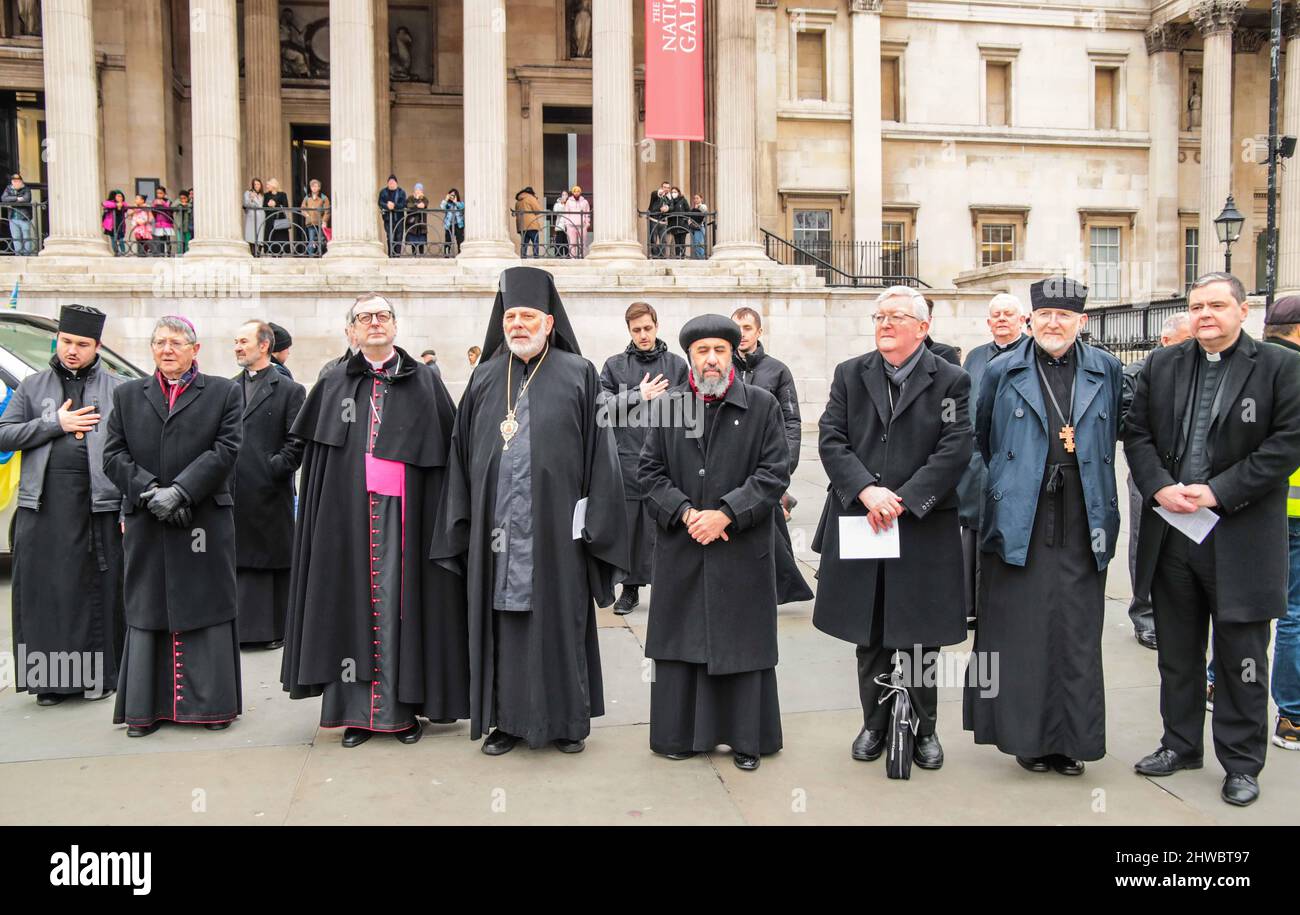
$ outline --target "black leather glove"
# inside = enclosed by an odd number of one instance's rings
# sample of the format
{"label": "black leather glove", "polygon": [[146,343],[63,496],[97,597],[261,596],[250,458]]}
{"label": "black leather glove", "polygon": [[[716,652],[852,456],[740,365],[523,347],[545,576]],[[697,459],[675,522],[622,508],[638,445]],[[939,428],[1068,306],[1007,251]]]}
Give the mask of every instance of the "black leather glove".
{"label": "black leather glove", "polygon": [[148,506],[150,510],[158,520],[164,521],[185,503],[185,496],[179,488],[173,485],[156,490]]}
{"label": "black leather glove", "polygon": [[183,505],[165,519],[165,523],[174,526],[184,528],[191,526],[193,518],[193,509],[188,505]]}
{"label": "black leather glove", "polygon": [[151,482],[140,494],[137,499],[137,507],[142,509],[147,507],[158,488],[157,482]]}

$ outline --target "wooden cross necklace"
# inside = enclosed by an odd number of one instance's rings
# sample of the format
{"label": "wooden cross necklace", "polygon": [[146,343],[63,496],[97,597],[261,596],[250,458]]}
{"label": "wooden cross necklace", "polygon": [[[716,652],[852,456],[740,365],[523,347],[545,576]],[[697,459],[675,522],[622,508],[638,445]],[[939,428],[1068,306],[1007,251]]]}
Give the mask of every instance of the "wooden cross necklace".
{"label": "wooden cross necklace", "polygon": [[[1069,454],[1076,451],[1075,430],[1071,419],[1067,417],[1061,409],[1054,392],[1040,363],[1035,357],[1035,364],[1044,390],[1047,394],[1062,424],[1057,437],[1063,441],[1065,449]],[[1077,367],[1072,378],[1070,394],[1070,404],[1073,411],[1077,379]]]}
{"label": "wooden cross necklace", "polygon": [[[500,430],[503,440],[503,452],[508,450],[509,442],[519,432],[519,424],[516,418],[515,408],[511,406],[512,372],[513,358],[509,358],[507,364],[506,417],[500,424]],[[549,342],[545,348],[534,372],[524,383],[515,402],[516,407],[526,392],[527,388],[540,370],[541,366],[549,352]]]}

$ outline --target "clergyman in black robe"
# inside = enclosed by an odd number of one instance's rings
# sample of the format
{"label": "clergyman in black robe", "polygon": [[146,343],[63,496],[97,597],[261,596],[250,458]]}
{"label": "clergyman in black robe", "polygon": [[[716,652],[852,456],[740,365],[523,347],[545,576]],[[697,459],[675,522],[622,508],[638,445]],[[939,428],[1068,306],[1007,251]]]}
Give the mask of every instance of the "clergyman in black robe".
{"label": "clergyman in black robe", "polygon": [[[799,462],[801,442],[801,416],[793,376],[788,366],[765,351],[760,338],[763,330],[760,317],[755,309],[744,307],[733,312],[732,319],[741,330],[741,342],[735,353],[734,362],[741,382],[765,389],[776,398],[781,407],[790,463],[787,475],[792,479]],[[778,604],[812,600],[814,595],[803,576],[793,552],[793,545],[785,515],[787,507],[794,507],[788,495],[783,493],[782,504],[777,506],[776,530],[777,538],[773,554],[776,569]]]}
{"label": "clergyman in black robe", "polygon": [[653,514],[645,508],[638,466],[641,450],[657,399],[668,389],[686,383],[688,371],[684,359],[669,351],[664,341],[657,339],[658,321],[654,307],[644,302],[635,302],[625,311],[625,321],[632,339],[624,351],[607,359],[600,375],[602,392],[600,398],[615,434],[623,480],[630,539],[629,543],[630,567],[622,582],[622,590],[612,609],[615,614],[624,615],[631,612],[639,603],[639,587],[651,583],[656,532]]}
{"label": "clergyman in black robe", "polygon": [[660,528],[645,654],[655,662],[651,694],[650,746],[654,752],[682,760],[724,744],[732,748],[735,766],[748,772],[758,768],[760,756],[781,750],[782,735],[775,669],[777,661],[777,604],[775,568],[771,559],[777,506],[788,483],[788,455],[779,403],[763,389],[740,381],[730,360],[741,335],[733,322],[723,315],[703,315],[690,320],[681,331],[681,344],[693,363],[687,384],[674,387],[667,396],[681,408],[658,413],[639,461],[648,507]]}
{"label": "clergyman in black robe", "polygon": [[391,733],[404,743],[415,743],[423,733],[417,715],[445,724],[469,715],[464,585],[457,576],[427,560],[445,477],[455,407],[439,376],[394,344],[397,323],[391,302],[381,296],[366,293],[352,305],[352,322],[362,349],[325,375],[311,391],[292,431],[306,441],[298,515],[294,536],[290,606],[280,680],[293,699],[322,695],[321,727],[344,728],[343,746],[356,747],[376,732]]}
{"label": "clergyman in black robe", "polygon": [[[35,693],[40,706],[56,705],[72,694],[98,700],[114,693],[124,634],[122,538],[118,521],[122,494],[102,470],[106,420],[111,415],[113,390],[125,380],[108,369],[98,355],[105,316],[97,309],[75,304],[62,308],[51,367],[26,377],[16,389],[0,421],[0,451],[23,451],[14,527],[12,597],[14,658],[17,663],[17,690]],[[72,667],[52,662],[55,657],[76,660]]]}
{"label": "clergyman in black robe", "polygon": [[529,266],[504,270],[483,347],[484,359],[475,369],[459,406],[449,466],[449,479],[431,557],[464,575],[468,595],[472,739],[494,726],[482,749],[491,756],[507,752],[523,739],[533,749],[552,742],[565,753],[583,750],[592,719],[605,713],[594,606],[613,603],[613,584],[624,575],[628,564],[628,536],[622,481],[612,429],[599,421],[599,381],[595,366],[583,358],[550,274]]}

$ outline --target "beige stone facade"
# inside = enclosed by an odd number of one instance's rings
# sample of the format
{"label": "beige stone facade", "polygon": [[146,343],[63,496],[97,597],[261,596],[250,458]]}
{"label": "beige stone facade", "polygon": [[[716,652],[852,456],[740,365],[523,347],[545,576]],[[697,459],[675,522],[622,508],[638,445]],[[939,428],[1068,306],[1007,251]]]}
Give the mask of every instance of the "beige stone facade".
{"label": "beige stone facade", "polygon": [[[870,347],[869,289],[829,289],[810,267],[780,267],[763,258],[764,233],[810,245],[869,243],[890,251],[916,243],[915,273],[937,303],[935,336],[967,348],[983,341],[982,307],[996,290],[1018,292],[1055,269],[1089,280],[1095,303],[1140,301],[1181,294],[1190,274],[1223,264],[1211,221],[1231,192],[1247,221],[1232,255],[1234,272],[1257,289],[1267,174],[1255,140],[1268,132],[1267,0],[1112,0],[1106,3],[924,0],[697,0],[705,26],[707,142],[650,141],[644,137],[644,17],[647,0],[105,0],[44,0],[40,35],[25,34],[15,0],[6,0],[0,51],[0,91],[13,98],[17,166],[49,185],[51,241],[40,258],[0,257],[0,282],[21,281],[21,306],[48,312],[64,301],[92,301],[111,310],[110,337],[143,362],[150,317],[168,309],[192,312],[220,354],[239,319],[258,313],[292,327],[305,374],[341,346],[341,317],[350,294],[371,287],[395,293],[412,346],[435,345],[454,384],[465,380],[464,348],[480,339],[496,272],[516,259],[519,241],[509,209],[525,184],[548,194],[576,179],[594,201],[591,259],[547,262],[574,306],[588,355],[598,362],[624,345],[621,310],[637,297],[657,305],[669,337],[688,314],[749,304],[768,317],[770,348],[792,364],[810,415],[817,416],[833,364]],[[297,178],[324,168],[336,241],[325,259],[266,260],[242,251],[240,193],[252,175],[278,178],[297,204]],[[112,258],[99,226],[99,204],[110,187],[131,191],[141,177],[196,191],[194,251],[176,260]],[[435,203],[453,186],[467,201],[465,246],[459,258],[413,262],[384,257],[376,193],[391,170],[408,191],[419,180]],[[642,208],[662,179],[699,193],[718,214],[718,249],[704,262],[646,260]],[[1300,173],[1293,164],[1282,182],[1279,289],[1300,289]],[[1300,134],[1300,71],[1296,3],[1287,0],[1282,132]]]}

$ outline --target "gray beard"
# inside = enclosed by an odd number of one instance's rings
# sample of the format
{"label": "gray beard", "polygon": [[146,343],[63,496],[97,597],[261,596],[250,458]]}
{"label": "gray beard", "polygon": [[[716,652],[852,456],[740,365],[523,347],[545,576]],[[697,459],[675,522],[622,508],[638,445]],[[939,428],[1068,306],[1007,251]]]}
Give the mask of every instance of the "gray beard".
{"label": "gray beard", "polygon": [[703,379],[692,369],[691,374],[697,390],[700,395],[708,397],[716,397],[724,394],[728,387],[729,366],[718,379]]}
{"label": "gray beard", "polygon": [[540,330],[529,338],[526,343],[518,343],[507,338],[507,346],[513,354],[523,360],[529,360],[542,351],[546,342],[546,331]]}

